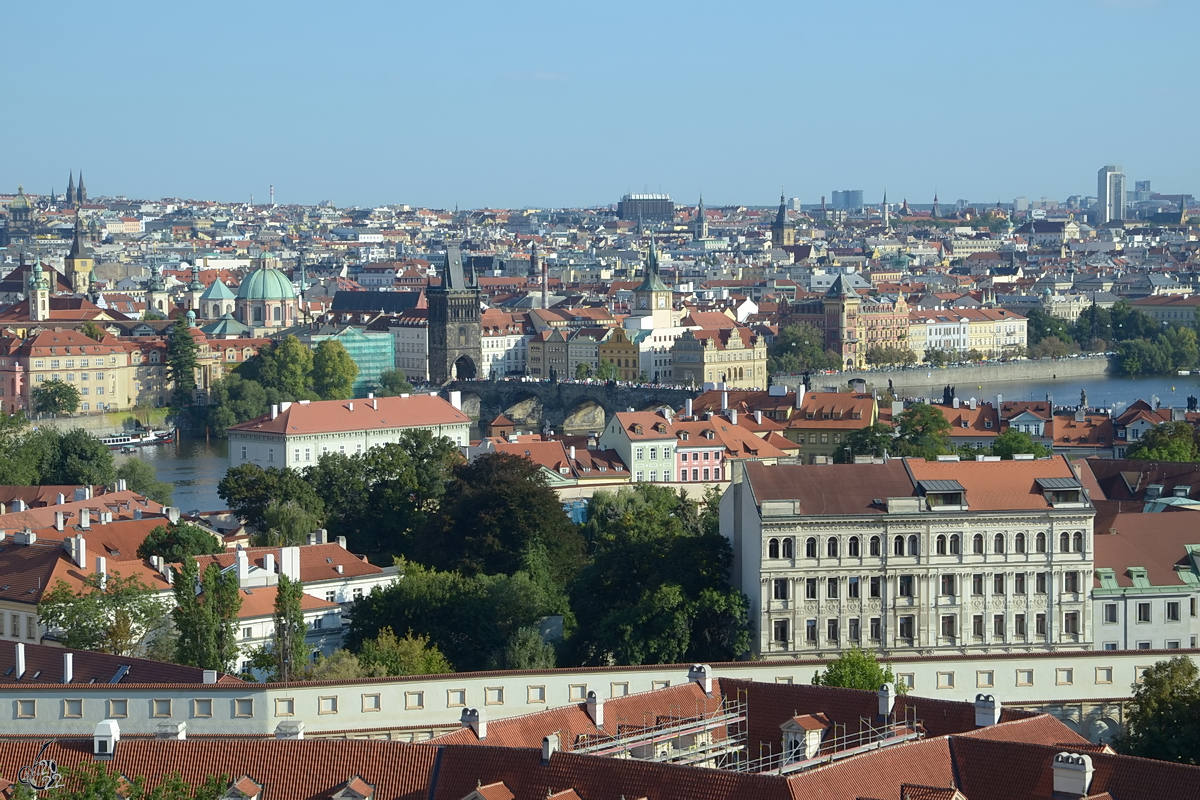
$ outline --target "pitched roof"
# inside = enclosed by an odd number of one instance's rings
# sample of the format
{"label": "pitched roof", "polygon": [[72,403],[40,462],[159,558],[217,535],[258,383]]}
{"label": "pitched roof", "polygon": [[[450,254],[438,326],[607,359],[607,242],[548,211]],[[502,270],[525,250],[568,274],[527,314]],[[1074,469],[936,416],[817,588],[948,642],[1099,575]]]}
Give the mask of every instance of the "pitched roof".
{"label": "pitched roof", "polygon": [[787,465],[767,466],[758,461],[746,464],[746,477],[751,486],[757,502],[776,500],[799,500],[803,515],[881,514],[886,512],[887,497],[905,497],[914,495],[914,485],[901,459],[893,459],[883,464]]}
{"label": "pitched roof", "polygon": [[[19,683],[25,685],[62,684],[64,675],[64,654],[72,654],[72,684],[103,685],[109,684],[120,674],[122,684],[203,684],[204,669],[148,660],[25,642],[24,646],[26,673],[19,681],[15,674],[16,642],[0,639],[0,683]],[[222,674],[218,678],[219,683],[243,683],[237,677]]]}
{"label": "pitched roof", "polygon": [[273,419],[269,413],[246,422],[231,426],[228,430],[290,435],[404,428],[438,425],[469,424],[471,419],[443,398],[426,394],[415,394],[410,396],[384,397],[371,400],[331,401],[304,401],[282,404],[277,417]]}
{"label": "pitched roof", "polygon": [[957,480],[966,490],[966,499],[972,511],[993,511],[1047,509],[1051,507],[1037,484],[1037,479],[1056,478],[1076,479],[1066,457],[1060,455],[1045,459],[985,462],[977,461],[945,462],[928,462],[921,459],[903,459],[916,481]]}

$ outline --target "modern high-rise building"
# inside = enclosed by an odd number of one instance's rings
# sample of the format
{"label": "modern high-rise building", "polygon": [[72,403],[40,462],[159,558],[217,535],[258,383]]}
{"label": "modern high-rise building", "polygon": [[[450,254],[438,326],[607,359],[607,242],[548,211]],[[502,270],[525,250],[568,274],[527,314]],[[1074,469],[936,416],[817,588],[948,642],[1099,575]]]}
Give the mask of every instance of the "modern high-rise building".
{"label": "modern high-rise building", "polygon": [[832,207],[836,210],[856,211],[862,208],[864,204],[862,190],[834,190],[832,194]]}
{"label": "modern high-rise building", "polygon": [[618,203],[618,215],[620,219],[626,220],[650,222],[673,222],[675,214],[675,206],[669,195],[663,194],[642,194],[626,194]]}
{"label": "modern high-rise building", "polygon": [[1124,220],[1126,216],[1126,201],[1125,178],[1121,165],[1106,165],[1098,171],[1098,183],[1096,224],[1104,224],[1114,220]]}

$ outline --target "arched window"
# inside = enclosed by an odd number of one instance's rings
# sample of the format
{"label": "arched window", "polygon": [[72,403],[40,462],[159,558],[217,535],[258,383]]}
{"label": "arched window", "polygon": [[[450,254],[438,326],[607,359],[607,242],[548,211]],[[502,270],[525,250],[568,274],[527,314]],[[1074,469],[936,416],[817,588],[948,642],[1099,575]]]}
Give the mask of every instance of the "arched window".
{"label": "arched window", "polygon": [[806,549],[805,556],[808,558],[817,558],[817,542],[815,537],[809,537],[806,541]]}
{"label": "arched window", "polygon": [[904,556],[904,537],[900,535],[894,536],[893,547],[893,554],[899,556]]}
{"label": "arched window", "polygon": [[994,537],[993,542],[993,553],[998,554],[1003,554],[1005,551],[1004,534],[997,533]]}
{"label": "arched window", "polygon": [[852,557],[856,557],[860,556],[860,542],[858,536],[852,536],[848,541],[848,555]]}
{"label": "arched window", "polygon": [[1059,552],[1066,553],[1070,551],[1070,535],[1066,532],[1060,533],[1059,542]]}
{"label": "arched window", "polygon": [[784,538],[782,544],[783,558],[789,559],[794,557],[794,540],[791,538]]}
{"label": "arched window", "polygon": [[1073,552],[1083,552],[1083,533],[1077,530],[1073,535]]}
{"label": "arched window", "polygon": [[214,319],[221,316],[220,308],[220,304],[213,304],[212,309],[212,315]]}
{"label": "arched window", "polygon": [[1021,532],[1016,534],[1014,542],[1014,549],[1016,553],[1026,553],[1026,541],[1024,532]]}
{"label": "arched window", "polygon": [[947,555],[947,540],[945,535],[939,535],[936,540],[936,553],[939,555]]}
{"label": "arched window", "polygon": [[1042,553],[1046,552],[1046,538],[1044,532],[1037,532],[1035,540],[1035,552]]}
{"label": "arched window", "polygon": [[960,537],[958,534],[952,534],[950,538],[950,554],[955,555],[961,554]]}
{"label": "arched window", "polygon": [[775,538],[769,539],[768,548],[768,558],[775,559],[779,558],[780,549],[779,544],[779,540]]}
{"label": "arched window", "polygon": [[909,535],[907,542],[907,554],[910,556],[915,556],[919,555],[918,537],[915,535]]}
{"label": "arched window", "polygon": [[872,536],[869,541],[869,555],[874,556],[881,556],[881,541],[879,536]]}
{"label": "arched window", "polygon": [[273,310],[273,317],[274,321],[281,321],[281,307],[277,306]]}
{"label": "arched window", "polygon": [[839,557],[839,545],[837,537],[829,537],[827,541],[827,557]]}
{"label": "arched window", "polygon": [[973,536],[973,547],[972,552],[975,554],[984,554],[984,544],[983,537],[980,533]]}

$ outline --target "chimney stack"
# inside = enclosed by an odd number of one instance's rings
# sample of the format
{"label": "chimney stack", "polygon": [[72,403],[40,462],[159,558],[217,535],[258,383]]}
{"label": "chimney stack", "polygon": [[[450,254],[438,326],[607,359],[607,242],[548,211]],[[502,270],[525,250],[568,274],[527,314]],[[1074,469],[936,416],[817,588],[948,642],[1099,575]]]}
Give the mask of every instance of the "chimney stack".
{"label": "chimney stack", "polygon": [[895,701],[896,693],[894,685],[889,683],[884,683],[877,692],[878,702],[878,712],[880,717],[889,718],[893,711]]}
{"label": "chimney stack", "polygon": [[571,445],[569,449],[569,458],[572,462],[576,460],[576,449],[574,445]]}
{"label": "chimney stack", "polygon": [[79,512],[79,528],[83,530],[90,530],[90,510],[86,508],[81,508]]}
{"label": "chimney stack", "polygon": [[462,727],[471,727],[475,732],[478,739],[482,740],[486,738],[487,727],[486,723],[485,714],[482,709],[471,708],[467,708],[462,711],[461,718]]}
{"label": "chimney stack", "polygon": [[71,683],[73,680],[73,653],[69,652],[65,652],[63,658],[63,672],[62,683],[67,684]]}
{"label": "chimney stack", "polygon": [[275,573],[275,553],[268,553],[264,555],[264,570],[270,573]]}
{"label": "chimney stack", "polygon": [[186,740],[186,722],[181,721],[177,722],[160,722],[157,727],[155,739],[166,740],[172,739],[181,740]]}
{"label": "chimney stack", "polygon": [[603,699],[599,698],[595,691],[587,691],[586,704],[587,712],[593,723],[598,728],[603,728],[604,722],[604,711],[603,707],[604,703]]}
{"label": "chimney stack", "polygon": [[721,410],[724,411],[728,409],[728,391],[722,391],[721,396]]}
{"label": "chimney stack", "polygon": [[738,424],[737,421],[738,413],[736,409],[729,409],[727,415],[729,420],[731,424],[735,426]]}
{"label": "chimney stack", "polygon": [[1065,752],[1060,752],[1053,757],[1053,793],[1074,797],[1084,797],[1088,795],[1093,774],[1093,767],[1090,755]]}
{"label": "chimney stack", "polygon": [[64,530],[65,521],[64,516],[65,516],[63,511],[59,510],[54,512],[54,528],[60,532]]}
{"label": "chimney stack", "polygon": [[217,680],[217,671],[212,669],[203,670],[203,675],[202,682],[209,685],[216,684]]}
{"label": "chimney stack", "polygon": [[542,749],[542,766],[548,765],[554,753],[558,752],[559,746],[559,738],[557,734],[550,734],[543,738]]}
{"label": "chimney stack", "polygon": [[693,402],[692,398],[687,398],[685,401],[685,416],[691,418],[693,415]]}
{"label": "chimney stack", "polygon": [[712,692],[712,671],[711,666],[704,664],[692,664],[689,669],[688,674],[688,681],[697,683],[701,688],[705,694],[711,696]]}
{"label": "chimney stack", "polygon": [[795,408],[798,409],[802,408],[803,403],[806,393],[806,388],[802,383],[797,385],[795,393]]}
{"label": "chimney stack", "polygon": [[271,419],[273,420],[277,418],[279,413],[279,404],[272,404],[271,409]]}
{"label": "chimney stack", "polygon": [[25,644],[19,641],[15,646],[15,656],[16,660],[15,669],[15,676],[18,680],[22,679],[26,671],[25,650]]}
{"label": "chimney stack", "polygon": [[95,560],[95,571],[100,577],[99,587],[102,591],[106,589],[107,577],[106,558],[98,555]]}
{"label": "chimney stack", "polygon": [[343,549],[346,549],[347,541],[345,536],[337,536],[336,539],[337,545]]}
{"label": "chimney stack", "polygon": [[1001,705],[999,701],[995,699],[992,694],[977,694],[974,702],[976,727],[985,727],[996,724],[1000,721]]}
{"label": "chimney stack", "polygon": [[754,413],[755,420],[757,425],[761,425],[762,423],[763,415],[761,410],[756,410]]}
{"label": "chimney stack", "polygon": [[454,408],[460,411],[462,410],[461,391],[451,391],[449,394],[449,402]]}

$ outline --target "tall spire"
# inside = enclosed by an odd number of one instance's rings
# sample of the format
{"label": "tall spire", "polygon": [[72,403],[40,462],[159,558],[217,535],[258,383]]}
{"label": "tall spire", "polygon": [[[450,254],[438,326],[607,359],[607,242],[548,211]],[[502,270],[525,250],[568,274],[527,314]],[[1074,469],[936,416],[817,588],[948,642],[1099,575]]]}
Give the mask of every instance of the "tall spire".
{"label": "tall spire", "polygon": [[883,222],[885,230],[890,230],[890,217],[889,213],[886,189],[885,189],[883,194],[882,211]]}
{"label": "tall spire", "polygon": [[708,227],[702,193],[701,192],[699,199],[694,227],[694,239],[699,240],[708,238]]}
{"label": "tall spire", "polygon": [[939,217],[940,211],[938,195],[935,189],[935,196],[933,202],[933,207],[931,215],[931,219],[936,219]]}
{"label": "tall spire", "polygon": [[82,171],[81,171],[76,193],[76,201],[79,206],[85,205],[87,198]]}
{"label": "tall spire", "polygon": [[70,173],[68,185],[66,192],[66,205],[69,207],[74,205],[75,201],[75,187],[73,173],[73,169]]}

